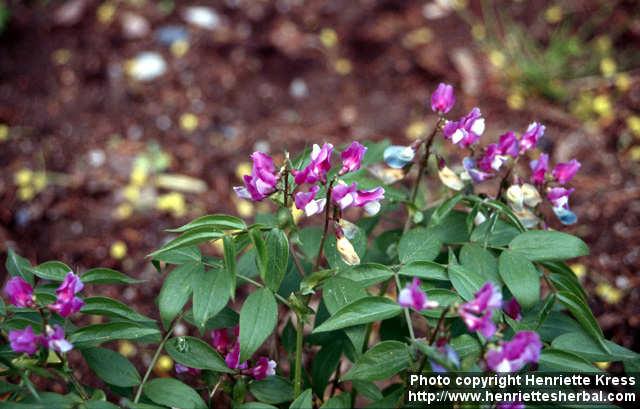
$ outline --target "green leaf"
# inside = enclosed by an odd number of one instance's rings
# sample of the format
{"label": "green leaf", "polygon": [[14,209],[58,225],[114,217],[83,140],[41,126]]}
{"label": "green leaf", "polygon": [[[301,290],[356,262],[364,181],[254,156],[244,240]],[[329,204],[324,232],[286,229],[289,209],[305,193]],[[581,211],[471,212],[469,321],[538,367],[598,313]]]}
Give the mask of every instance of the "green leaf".
{"label": "green leaf", "polygon": [[289,409],[312,409],[313,404],[312,399],[313,398],[311,389],[306,389],[293,401],[289,407]]}
{"label": "green leaf", "polygon": [[178,233],[199,228],[207,227],[211,230],[245,230],[247,227],[243,220],[234,216],[218,214],[208,215],[202,216],[178,228],[166,230],[170,232]]}
{"label": "green leaf", "polygon": [[202,334],[202,332],[207,322],[210,318],[216,315],[226,306],[229,299],[229,278],[223,269],[216,269],[206,270],[203,268],[197,270],[192,274],[193,302],[192,310],[195,322]]}
{"label": "green leaf", "polygon": [[157,378],[147,382],[143,389],[145,395],[155,403],[162,405],[184,409],[206,409],[206,405],[199,394],[195,390],[181,382],[175,379],[169,378]]}
{"label": "green leaf", "polygon": [[240,348],[240,362],[244,362],[252,356],[273,331],[277,322],[277,303],[272,293],[269,289],[263,288],[254,292],[246,299],[240,312],[240,334],[239,338]]}
{"label": "green leaf", "polygon": [[426,280],[433,280],[448,281],[449,279],[445,266],[431,261],[415,261],[402,266],[398,272],[400,275],[420,278]]}
{"label": "green leaf", "polygon": [[81,351],[83,356],[91,370],[100,378],[109,384],[124,387],[129,387],[138,385],[141,381],[140,376],[133,364],[122,355],[109,349],[101,348],[90,348]]}
{"label": "green leaf", "polygon": [[289,381],[279,376],[269,376],[262,380],[249,383],[249,390],[256,399],[262,402],[270,404],[277,404],[290,401],[293,399],[293,387]]}
{"label": "green leaf", "polygon": [[481,352],[481,348],[480,344],[477,339],[469,334],[464,334],[459,336],[452,339],[450,343],[451,347],[457,352],[460,358],[473,357],[478,356]]}
{"label": "green leaf", "polygon": [[120,409],[120,407],[107,401],[91,400],[92,401],[87,401],[85,402],[83,407],[80,408],[84,409]]}
{"label": "green leaf", "polygon": [[265,245],[268,256],[266,275],[265,274],[264,280],[265,284],[274,292],[278,290],[286,273],[289,260],[289,243],[286,235],[281,229],[275,228],[265,234]]}
{"label": "green leaf", "polygon": [[401,263],[408,263],[414,261],[432,261],[439,254],[441,246],[441,242],[425,228],[419,227],[408,231],[400,240],[398,247],[399,256]]}
{"label": "green leaf", "polygon": [[[366,297],[367,293],[362,285],[342,277],[333,277],[325,282],[323,289],[323,299],[326,307],[330,314],[334,314],[342,307],[359,299]],[[345,328],[345,332],[352,343],[357,353],[361,352],[365,341],[366,329],[365,325],[359,325],[353,327]]]}
{"label": "green leaf", "polygon": [[496,283],[500,283],[501,281],[498,271],[498,259],[488,250],[475,243],[467,243],[460,249],[460,264],[469,269],[477,272],[487,280]]}
{"label": "green leaf", "polygon": [[234,405],[233,408],[236,409],[279,409],[275,406],[264,403],[258,402],[247,402],[238,405]]}
{"label": "green leaf", "polygon": [[165,349],[170,356],[177,362],[188,367],[209,370],[216,372],[233,373],[233,370],[228,368],[223,358],[210,346],[205,342],[197,338],[189,336],[182,336],[169,339],[165,345]]}
{"label": "green leaf", "polygon": [[100,315],[119,318],[123,318],[131,321],[144,322],[154,322],[154,320],[138,313],[129,306],[114,299],[106,297],[89,297],[84,299],[85,304],[80,311],[85,314]]}
{"label": "green leaf", "polygon": [[5,264],[7,270],[11,276],[19,276],[32,285],[34,284],[34,278],[32,273],[30,272],[31,266],[30,262],[25,258],[15,253],[13,249],[9,248],[7,254],[7,258]]}
{"label": "green leaf", "polygon": [[368,287],[387,280],[393,276],[393,271],[384,265],[376,263],[364,263],[359,265],[349,267],[338,271],[338,277],[345,278],[356,282],[363,287]]}
{"label": "green leaf", "polygon": [[166,244],[161,248],[151,253],[149,256],[156,259],[160,259],[163,255],[170,251],[179,249],[218,239],[224,236],[224,233],[220,231],[214,230],[208,227],[202,227],[193,229],[186,232]]}
{"label": "green leaf", "polygon": [[72,271],[70,267],[63,263],[58,261],[48,261],[30,269],[33,274],[41,278],[53,281],[63,281],[67,274]]}
{"label": "green leaf", "polygon": [[520,230],[514,226],[502,220],[498,219],[493,224],[490,218],[475,228],[472,233],[470,239],[472,242],[476,242],[482,245],[486,242],[487,244],[495,246],[504,246],[510,243],[520,232]]}
{"label": "green leaf", "polygon": [[69,336],[69,340],[75,347],[80,348],[97,345],[114,340],[128,339],[128,340],[151,336],[156,336],[161,334],[157,328],[144,327],[139,324],[126,322],[112,322],[114,323],[98,324],[83,327],[73,333]]}
{"label": "green leaf", "polygon": [[589,251],[588,246],[580,239],[576,237],[562,232],[543,230],[531,230],[520,234],[511,241],[509,246],[512,250],[517,251],[523,254],[529,259],[533,261],[563,260],[588,255]]}
{"label": "green leaf", "polygon": [[466,224],[467,213],[454,210],[449,213],[441,222],[436,225],[431,225],[428,227],[429,233],[443,243],[451,244],[455,243],[457,244],[467,242],[469,241],[469,233]]}
{"label": "green leaf", "polygon": [[383,398],[382,394],[375,383],[367,381],[353,380],[352,384],[358,393],[373,401],[379,400]]}
{"label": "green leaf", "polygon": [[307,260],[313,261],[317,257],[319,250],[320,243],[322,235],[322,228],[315,226],[304,228],[298,231],[298,237],[300,241],[300,247],[305,256]]}
{"label": "green leaf", "polygon": [[406,369],[410,363],[410,355],[406,344],[396,341],[383,341],[367,351],[359,358],[351,369],[341,379],[345,381],[354,379],[371,381],[388,379],[397,373]]}
{"label": "green leaf", "polygon": [[166,277],[158,297],[158,305],[162,321],[164,326],[168,327],[170,323],[181,311],[184,306],[187,302],[192,291],[193,276],[201,274],[204,269],[203,264],[190,262],[190,263],[180,265],[174,268]]}
{"label": "green leaf", "polygon": [[302,295],[306,295],[315,294],[315,289],[322,284],[328,279],[334,276],[337,270],[333,269],[326,269],[324,270],[320,270],[310,274],[304,276],[300,282],[299,288]]}
{"label": "green leaf", "polygon": [[486,282],[485,278],[479,275],[479,274],[460,265],[449,264],[448,270],[449,278],[453,286],[463,299],[468,301],[474,298],[474,295]]}
{"label": "green leaf", "polygon": [[351,409],[351,394],[347,392],[344,392],[340,394],[332,397],[325,402],[319,409]]}
{"label": "green leaf", "polygon": [[460,201],[463,197],[463,194],[458,193],[453,196],[447,199],[439,206],[434,210],[431,216],[430,225],[438,225],[450,214],[453,209]]}
{"label": "green leaf", "polygon": [[137,280],[115,270],[107,268],[95,268],[86,271],[85,273],[81,275],[81,281],[86,284],[135,284],[143,282],[143,280]]}
{"label": "green leaf", "polygon": [[237,271],[236,256],[237,258],[236,247],[234,240],[229,236],[224,236],[223,239],[224,263],[224,270],[222,273],[228,276],[229,291],[231,299],[235,300],[236,281]]}
{"label": "green leaf", "polygon": [[552,341],[553,348],[574,353],[592,362],[604,362],[632,360],[640,358],[639,354],[607,340],[604,341],[609,348],[611,352],[610,354],[606,352],[591,338],[586,334],[579,332],[572,332],[561,335]]}
{"label": "green leaf", "polygon": [[535,305],[540,300],[540,278],[539,273],[535,266],[522,254],[514,251],[504,250],[499,258],[499,271],[501,278],[522,307],[526,309]]}
{"label": "green leaf", "polygon": [[[437,318],[441,316],[443,309],[457,303],[461,303],[462,299],[454,292],[446,289],[438,288],[426,289],[426,292],[428,299],[438,302],[438,307],[422,311],[421,314],[428,317]],[[446,315],[447,318],[452,317],[457,315],[457,311],[451,310]]]}
{"label": "green leaf", "polygon": [[268,270],[269,262],[269,255],[267,252],[266,245],[264,241],[260,229],[251,229],[250,232],[250,237],[253,244],[256,255],[255,260],[260,276],[264,281]]}
{"label": "green leaf", "polygon": [[600,370],[589,362],[579,356],[572,353],[551,348],[546,348],[541,353],[538,365],[538,371],[543,372],[598,372]]}
{"label": "green leaf", "polygon": [[318,351],[313,360],[311,372],[311,378],[313,386],[313,389],[317,396],[324,396],[324,391],[331,377],[340,361],[344,345],[343,341],[337,341],[325,345]]}
{"label": "green leaf", "polygon": [[581,325],[583,328],[606,352],[610,353],[608,346],[604,343],[604,336],[601,329],[591,311],[584,301],[573,294],[565,291],[559,291],[556,295],[558,300],[566,307]]}
{"label": "green leaf", "polygon": [[152,259],[159,261],[163,261],[170,264],[178,265],[191,262],[200,262],[202,259],[202,255],[200,250],[197,245],[191,245],[191,246],[176,248],[172,250],[167,251],[163,251],[155,255]]}
{"label": "green leaf", "polygon": [[322,324],[315,329],[313,333],[325,332],[386,319],[399,315],[403,309],[396,303],[385,297],[371,296],[359,299],[344,306],[340,309]]}

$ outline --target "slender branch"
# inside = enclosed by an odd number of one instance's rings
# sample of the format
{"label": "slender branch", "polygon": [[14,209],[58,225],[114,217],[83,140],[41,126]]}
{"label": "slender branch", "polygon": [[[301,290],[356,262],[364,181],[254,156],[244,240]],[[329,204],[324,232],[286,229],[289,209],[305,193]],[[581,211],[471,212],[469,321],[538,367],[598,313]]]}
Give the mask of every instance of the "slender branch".
{"label": "slender branch", "polygon": [[446,315],[449,311],[449,307],[443,309],[436,326],[428,342],[430,344],[428,345],[433,345],[437,337],[437,335],[441,328],[444,322]]}
{"label": "slender branch", "polygon": [[[415,336],[411,319],[410,312],[408,308],[403,308],[404,312],[405,319],[407,324],[411,340],[415,342]],[[394,273],[394,276],[398,294],[401,290],[401,287],[398,275],[397,273]]]}
{"label": "slender branch", "polygon": [[[254,280],[248,277],[241,274],[236,274],[237,277],[260,288],[264,288],[266,286],[265,285]],[[275,298],[288,307],[291,308],[291,307],[288,301],[283,297],[278,294],[278,293],[274,292],[273,295],[274,293]]]}
{"label": "slender branch", "polygon": [[295,358],[294,381],[294,400],[300,395],[302,388],[302,358],[304,323],[300,314],[296,314],[297,321],[296,326],[296,353]]}
{"label": "slender branch", "polygon": [[325,212],[325,219],[322,238],[321,239],[318,255],[314,266],[313,271],[317,271],[320,265],[321,259],[322,261],[324,243],[325,243],[328,231],[329,226],[331,203],[331,199],[333,186],[335,179],[330,181],[327,187],[326,199]]}
{"label": "slender branch", "polygon": [[213,398],[218,389],[222,382],[223,378],[221,375],[218,381],[209,395],[209,403],[212,408],[214,407],[212,406],[211,406]]}
{"label": "slender branch", "polygon": [[182,317],[183,313],[181,313],[174,321],[164,337],[163,338],[158,346],[141,382],[138,388],[134,399],[134,403],[138,403],[142,393],[143,388],[149,377],[166,343],[169,339],[173,333],[176,325]]}

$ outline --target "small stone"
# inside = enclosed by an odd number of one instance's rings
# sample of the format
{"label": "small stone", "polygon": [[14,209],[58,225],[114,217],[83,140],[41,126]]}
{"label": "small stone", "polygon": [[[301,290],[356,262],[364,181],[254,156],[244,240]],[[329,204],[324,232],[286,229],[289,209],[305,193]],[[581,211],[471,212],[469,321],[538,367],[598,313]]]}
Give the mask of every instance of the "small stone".
{"label": "small stone", "polygon": [[291,83],[289,88],[289,92],[292,97],[297,99],[301,99],[305,98],[309,95],[309,91],[306,83],[303,79],[299,78],[295,78]]}
{"label": "small stone", "polygon": [[221,20],[217,12],[211,8],[201,6],[187,7],[183,12],[182,16],[186,22],[193,25],[204,29],[213,30],[220,26]]}

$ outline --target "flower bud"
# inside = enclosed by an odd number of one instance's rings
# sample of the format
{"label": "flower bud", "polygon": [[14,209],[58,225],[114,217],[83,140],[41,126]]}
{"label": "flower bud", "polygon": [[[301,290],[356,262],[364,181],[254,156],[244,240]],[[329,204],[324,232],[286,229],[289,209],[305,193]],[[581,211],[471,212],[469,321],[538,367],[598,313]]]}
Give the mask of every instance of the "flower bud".
{"label": "flower bud", "polygon": [[360,264],[360,259],[353,246],[349,240],[345,236],[337,237],[336,248],[341,257],[344,262],[349,265],[356,265]]}
{"label": "flower bud", "polygon": [[453,88],[451,85],[440,83],[437,88],[433,93],[431,97],[431,109],[435,112],[441,114],[445,114],[449,112],[454,105],[456,101]]}
{"label": "flower bud", "polygon": [[438,175],[442,183],[446,186],[454,190],[459,191],[464,188],[464,183],[457,174],[447,167],[441,158],[439,161],[439,169]]}

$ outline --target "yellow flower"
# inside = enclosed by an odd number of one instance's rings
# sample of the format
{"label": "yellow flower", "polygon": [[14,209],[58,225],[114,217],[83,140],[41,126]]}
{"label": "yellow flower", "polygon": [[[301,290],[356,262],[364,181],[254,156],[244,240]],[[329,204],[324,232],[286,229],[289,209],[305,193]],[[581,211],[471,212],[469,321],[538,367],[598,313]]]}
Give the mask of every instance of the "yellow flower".
{"label": "yellow flower", "polygon": [[323,28],[320,33],[319,37],[321,42],[326,48],[330,48],[334,47],[337,43],[338,41],[338,36],[335,30],[331,28]]}
{"label": "yellow flower", "polygon": [[141,194],[139,187],[134,185],[127,185],[123,190],[123,195],[125,199],[133,203],[135,203],[139,201]]}
{"label": "yellow flower", "polygon": [[174,56],[178,58],[182,58],[188,51],[190,47],[189,43],[186,41],[182,40],[178,40],[173,42],[170,47],[170,50]]}
{"label": "yellow flower", "polygon": [[587,270],[585,265],[580,263],[574,263],[569,266],[578,279],[582,279],[586,274]]}
{"label": "yellow flower", "polygon": [[608,95],[601,94],[595,97],[592,102],[592,107],[594,111],[601,116],[610,116],[612,112],[612,105]]}
{"label": "yellow flower", "polygon": [[640,137],[640,116],[634,115],[630,116],[626,119],[626,124],[629,129],[636,137]]}
{"label": "yellow flower", "polygon": [[28,186],[23,186],[25,187],[20,187],[18,190],[18,196],[19,200],[24,201],[28,201],[34,198],[35,197],[35,193],[32,187]]}
{"label": "yellow flower", "polygon": [[616,73],[617,69],[617,65],[615,61],[611,58],[610,57],[606,57],[601,60],[600,65],[600,70],[603,75],[604,76],[608,78],[613,76]]}
{"label": "yellow flower", "polygon": [[123,203],[118,206],[117,207],[114,212],[114,215],[116,219],[123,220],[128,218],[132,215],[133,211],[133,207],[128,203]]}
{"label": "yellow flower", "polygon": [[636,161],[640,161],[640,146],[635,146],[630,149],[629,153],[631,160]]}
{"label": "yellow flower", "polygon": [[127,252],[127,248],[126,244],[122,241],[116,241],[111,245],[110,250],[110,256],[115,259],[117,260],[121,260],[122,259],[126,256]]}
{"label": "yellow flower", "polygon": [[545,18],[547,22],[551,24],[555,24],[561,21],[563,17],[563,11],[560,5],[555,5],[546,9],[545,14]]}
{"label": "yellow flower", "polygon": [[125,357],[129,358],[135,356],[137,352],[137,350],[136,346],[132,343],[126,340],[123,340],[118,342],[118,352]]}
{"label": "yellow flower", "polygon": [[237,212],[240,217],[247,218],[253,216],[255,209],[253,205],[253,204],[248,201],[244,200],[239,200],[236,204],[236,208]]}
{"label": "yellow flower", "polygon": [[47,182],[46,173],[44,172],[35,172],[33,175],[33,187],[36,193],[40,192],[46,188]]}
{"label": "yellow flower", "polygon": [[491,50],[489,54],[489,60],[494,67],[499,68],[503,68],[506,62],[506,58],[504,54],[501,52],[497,50]]}
{"label": "yellow flower", "polygon": [[615,81],[615,85],[618,90],[622,92],[625,92],[629,90],[631,86],[631,80],[630,76],[626,73],[620,73],[616,75]]}
{"label": "yellow flower", "polygon": [[130,177],[130,181],[133,186],[140,187],[144,185],[147,179],[148,173],[146,166],[134,166],[131,172]]}
{"label": "yellow flower", "polygon": [[524,106],[525,102],[524,98],[521,93],[517,92],[512,92],[514,93],[509,94],[507,98],[507,105],[513,110],[521,110]]}
{"label": "yellow flower", "polygon": [[236,177],[240,180],[243,180],[244,175],[248,175],[251,174],[252,170],[252,164],[248,162],[240,162],[237,166],[235,172]]}
{"label": "yellow flower", "polygon": [[7,140],[9,136],[9,126],[8,126],[4,124],[0,124],[0,142],[3,142]]}
{"label": "yellow flower", "polygon": [[175,217],[183,217],[186,213],[186,202],[183,194],[176,192],[172,192],[167,194],[159,196],[156,203],[156,208],[161,211],[165,211],[171,213]]}
{"label": "yellow flower", "polygon": [[169,372],[170,372],[173,367],[174,363],[172,359],[172,358],[167,355],[161,355],[158,359],[155,366],[154,367],[154,372],[159,375],[163,375],[168,373]]}
{"label": "yellow flower", "polygon": [[601,36],[596,37],[594,43],[595,41],[595,47],[598,52],[602,53],[602,54],[607,52],[611,49],[612,45],[611,38],[606,35],[599,35]]}
{"label": "yellow flower", "polygon": [[426,134],[427,130],[427,126],[426,121],[418,120],[413,122],[406,128],[405,133],[407,137],[412,140],[418,139],[422,137]]}
{"label": "yellow flower", "polygon": [[191,113],[185,113],[181,115],[180,120],[180,127],[185,131],[190,133],[196,130],[198,126],[199,122],[198,118],[195,114]]}
{"label": "yellow flower", "polygon": [[32,180],[33,176],[33,171],[27,168],[22,168],[15,173],[14,178],[15,183],[19,186],[23,186],[23,187],[30,184]]}
{"label": "yellow flower", "polygon": [[596,294],[602,299],[606,302],[610,304],[615,304],[621,301],[623,295],[621,291],[607,283],[599,283],[595,289]]}
{"label": "yellow flower", "polygon": [[352,64],[348,59],[344,58],[339,58],[335,63],[334,67],[337,73],[344,76],[344,75],[348,75],[352,70]]}
{"label": "yellow flower", "polygon": [[112,21],[114,17],[116,12],[116,7],[114,3],[108,2],[103,2],[98,8],[96,12],[98,21],[103,24],[108,24]]}

